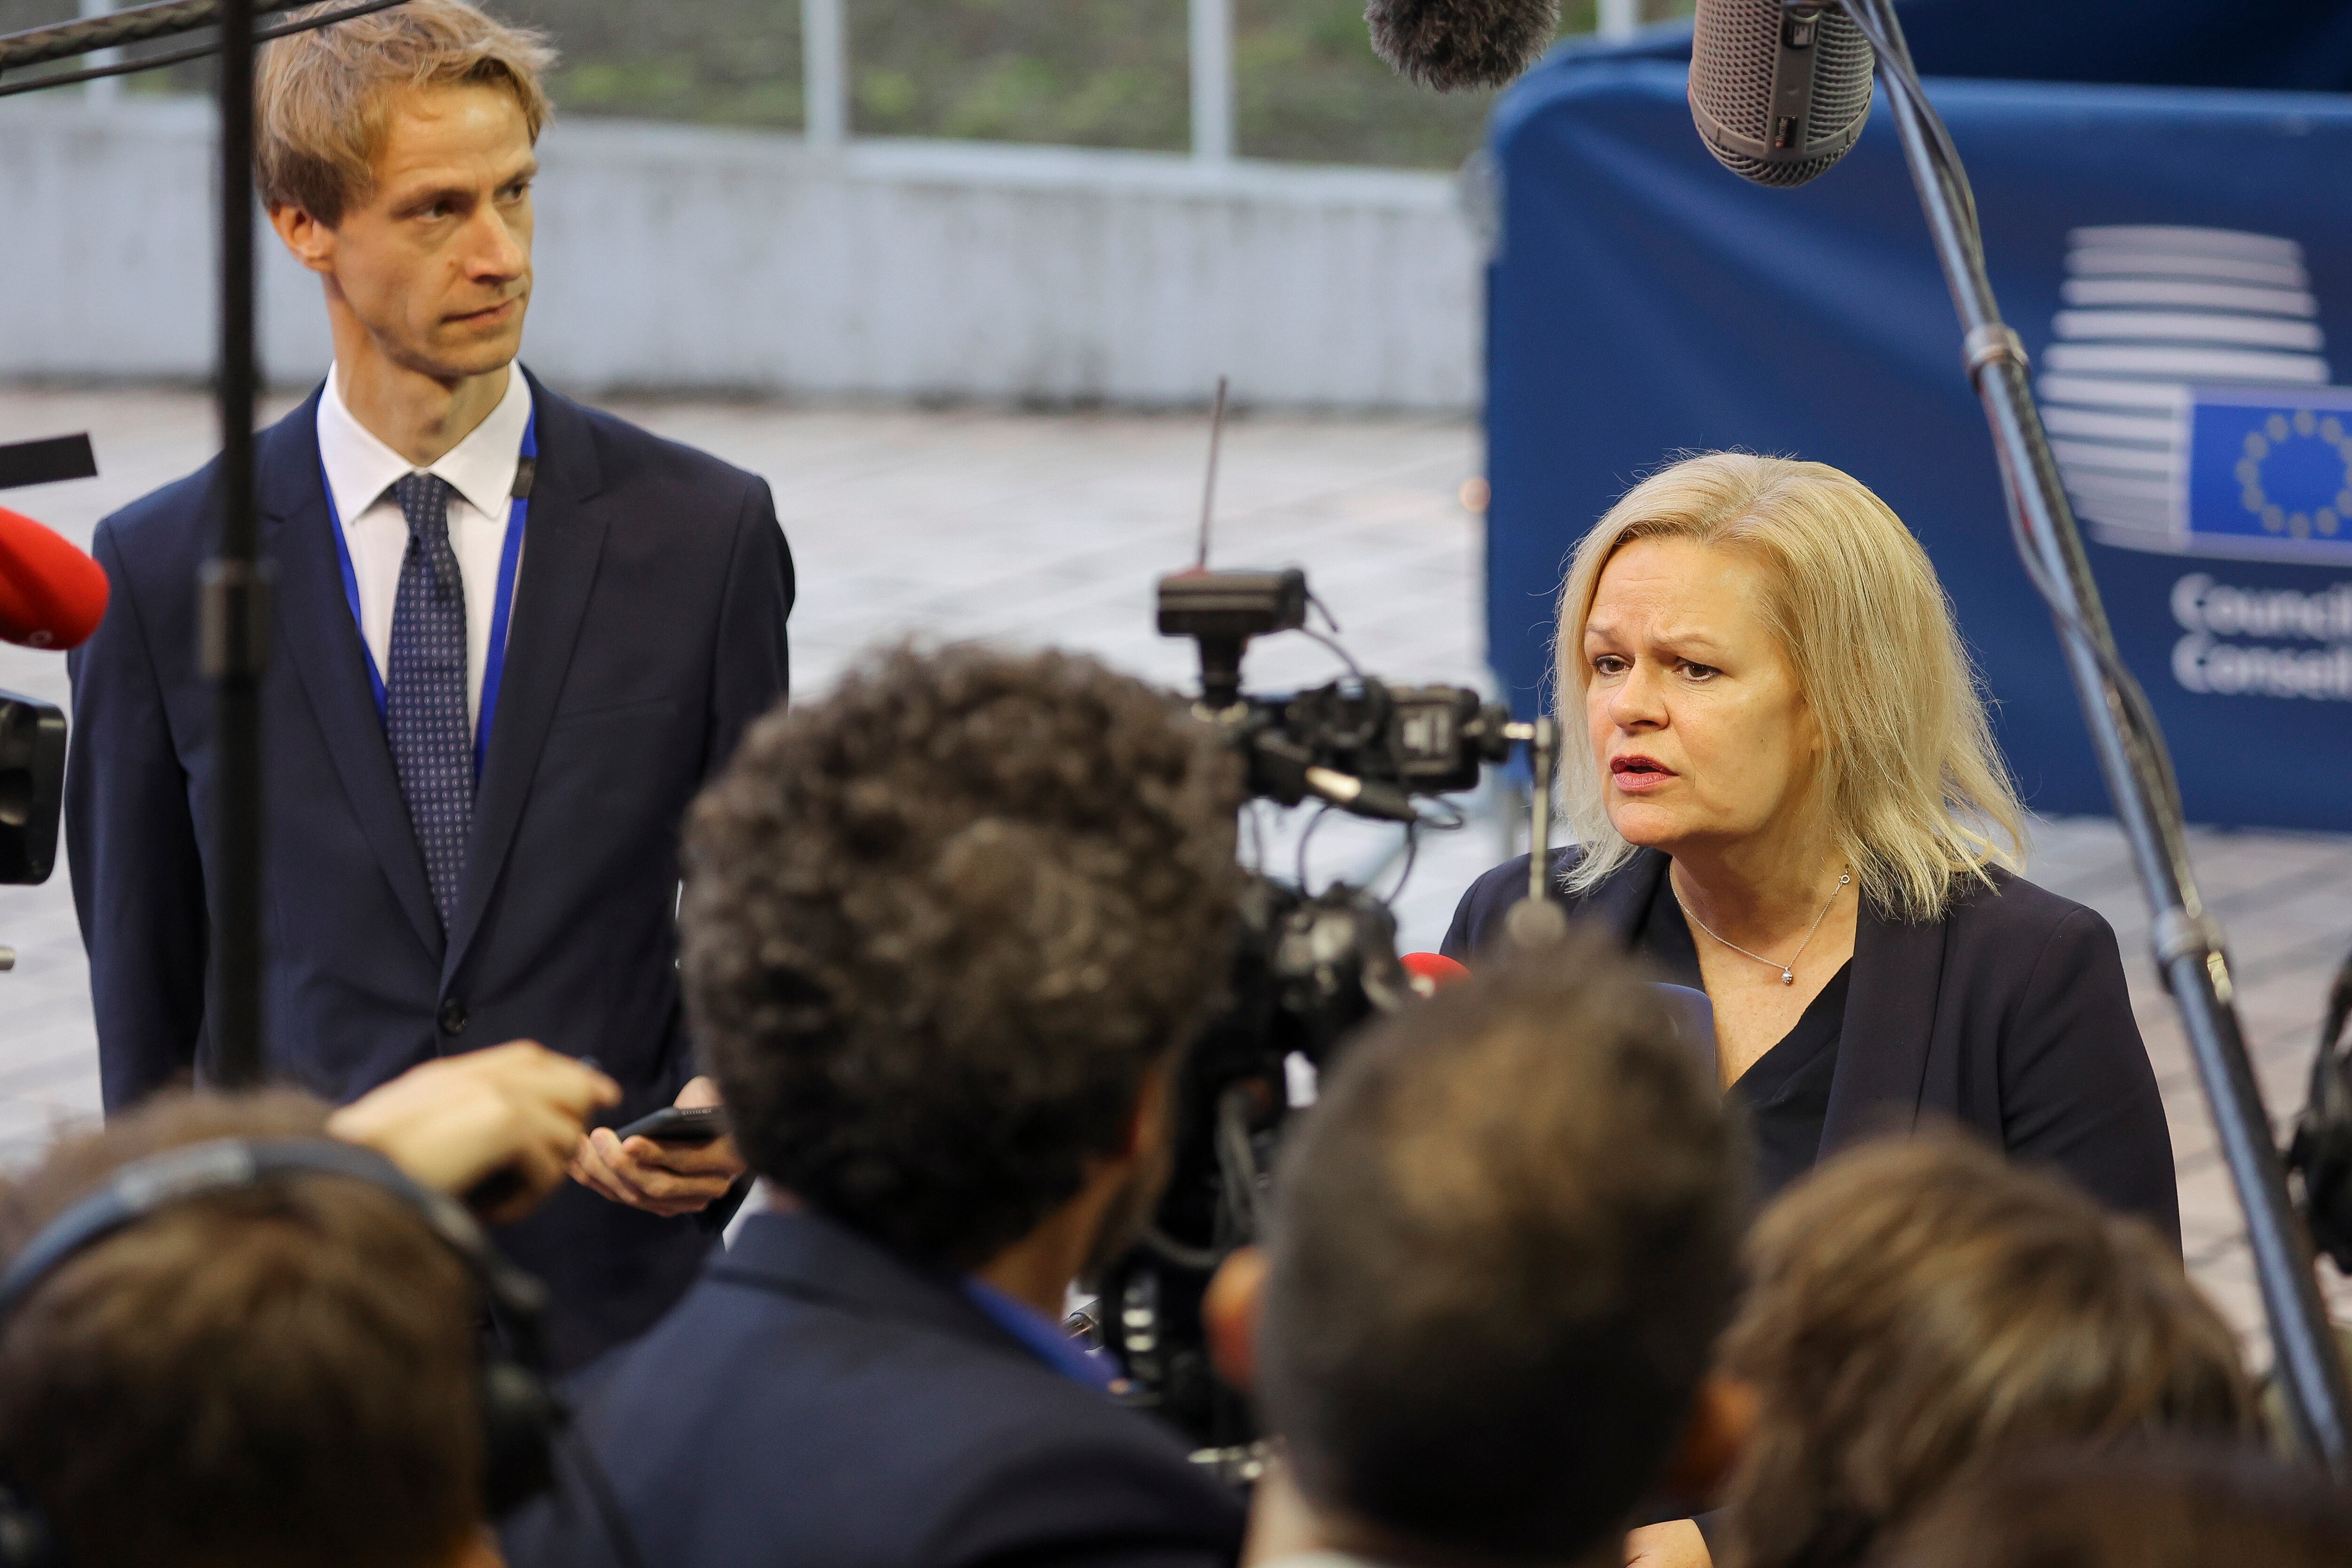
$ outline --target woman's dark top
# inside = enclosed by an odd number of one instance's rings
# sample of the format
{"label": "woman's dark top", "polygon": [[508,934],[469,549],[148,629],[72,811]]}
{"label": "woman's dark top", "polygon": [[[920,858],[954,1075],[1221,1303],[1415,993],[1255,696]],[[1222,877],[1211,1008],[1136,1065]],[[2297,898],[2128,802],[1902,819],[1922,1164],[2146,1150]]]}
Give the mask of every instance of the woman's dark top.
{"label": "woman's dark top", "polygon": [[[1757,1059],[1727,1091],[1748,1112],[1753,1157],[1752,1200],[1762,1205],[1818,1162],[1841,1038],[1851,967],[1844,964],[1812,1000],[1790,1032]],[[1704,991],[1698,956],[1689,925],[1668,877],[1660,875],[1629,944],[1665,980]]]}
{"label": "woman's dark top", "polygon": [[[2114,931],[2095,911],[2000,870],[1990,886],[1965,883],[1938,920],[1902,922],[1863,900],[1852,961],[1793,1029],[1735,1086],[1757,1114],[1763,1182],[1768,1190],[1834,1152],[1884,1132],[1907,1132],[1936,1119],[1961,1123],[2022,1160],[2053,1165],[2113,1209],[2143,1216],[2179,1245],[2178,1198],[2168,1130],[2154,1076],[2133,1017]],[[1696,949],[1667,880],[1668,857],[1646,848],[1587,892],[1556,895],[1573,919],[1597,921],[1679,984],[1698,984]],[[1504,913],[1528,891],[1527,857],[1484,874],[1464,896],[1441,951],[1467,963],[1501,934]],[[1576,849],[1552,851],[1554,886],[1573,864]]]}

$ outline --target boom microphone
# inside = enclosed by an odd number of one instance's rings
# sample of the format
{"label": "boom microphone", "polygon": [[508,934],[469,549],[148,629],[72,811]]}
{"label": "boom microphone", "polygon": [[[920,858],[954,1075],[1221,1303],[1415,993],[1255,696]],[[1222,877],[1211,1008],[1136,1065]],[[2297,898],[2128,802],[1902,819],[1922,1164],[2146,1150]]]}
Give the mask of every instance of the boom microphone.
{"label": "boom microphone", "polygon": [[1855,21],[1832,3],[1785,8],[1781,0],[1696,0],[1688,92],[1696,127],[1717,162],[1747,180],[1768,186],[1801,185],[1827,171],[1853,146],[1866,121],[1873,97],[1874,48]]}
{"label": "boom microphone", "polygon": [[110,581],[97,562],[58,533],[19,514],[0,507],[0,640],[33,647],[61,650],[79,646],[96,630],[110,598]]}
{"label": "boom microphone", "polygon": [[1402,75],[1421,85],[1441,90],[1500,86],[1519,75],[1552,43],[1559,31],[1559,0],[1369,0],[1365,15],[1375,51]]}

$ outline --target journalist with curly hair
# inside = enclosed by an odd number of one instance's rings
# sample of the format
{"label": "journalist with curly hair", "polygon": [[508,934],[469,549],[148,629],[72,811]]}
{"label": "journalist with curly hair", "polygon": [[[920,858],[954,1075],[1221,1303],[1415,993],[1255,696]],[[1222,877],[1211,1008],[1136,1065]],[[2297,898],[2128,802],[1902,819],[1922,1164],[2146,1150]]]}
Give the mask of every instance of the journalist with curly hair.
{"label": "journalist with curly hair", "polygon": [[[1172,1434],[1108,1398],[1108,1373],[1061,1332],[1065,1288],[1126,1249],[1165,1178],[1170,1068],[1227,973],[1236,900],[1237,763],[1179,701],[1080,656],[951,649],[887,652],[853,672],[829,699],[765,719],[689,816],[683,941],[686,989],[743,1155],[778,1193],[662,1325],[597,1375],[581,1413],[584,1437],[605,1454],[624,1510],[674,1568],[752,1563],[1211,1564],[1230,1562],[1240,1540],[1239,1505],[1189,1462]],[[582,1544],[551,1509],[508,1532],[515,1568],[572,1563]]]}

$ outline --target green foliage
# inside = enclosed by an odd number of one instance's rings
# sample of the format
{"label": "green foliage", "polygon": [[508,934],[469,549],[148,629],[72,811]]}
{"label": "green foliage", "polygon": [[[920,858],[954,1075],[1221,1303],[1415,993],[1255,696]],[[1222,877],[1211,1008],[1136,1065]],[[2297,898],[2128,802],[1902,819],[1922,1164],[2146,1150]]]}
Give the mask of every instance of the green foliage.
{"label": "green foliage", "polygon": [[855,128],[858,134],[961,138],[1150,149],[1181,148],[1187,140],[1186,5],[1183,0],[846,0]]}
{"label": "green foliage", "polygon": [[[844,0],[850,34],[852,124],[857,135],[936,137],[1178,151],[1190,144],[1187,0]],[[550,88],[563,112],[793,129],[803,122],[799,0],[479,0],[499,15],[546,29],[562,53]],[[1370,52],[1360,0],[1234,0],[1236,139],[1245,157],[1450,169],[1477,146],[1494,94],[1426,92],[1400,79]],[[72,16],[78,0],[0,0],[0,32]],[[131,81],[130,90],[205,89],[211,72],[199,65]],[[1564,30],[1586,32],[1594,25],[1594,0],[1564,0]],[[1691,0],[1644,0],[1649,16],[1687,14]]]}
{"label": "green foliage", "polygon": [[798,0],[488,0],[486,7],[505,17],[541,27],[551,37],[562,57],[549,86],[562,110],[773,128],[798,128],[803,121],[802,60]]}
{"label": "green foliage", "polygon": [[[847,0],[853,127],[857,135],[935,137],[1176,151],[1190,145],[1187,0]],[[563,110],[788,128],[801,123],[798,0],[488,0],[498,12],[549,29],[566,57],[551,85]],[[1360,0],[1235,0],[1235,91],[1238,147],[1246,157],[1453,168],[1478,143],[1493,94],[1430,94],[1401,80],[1370,51]],[[1593,25],[1593,0],[1566,0],[1565,28],[1583,32]]]}
{"label": "green foliage", "polygon": [[[1234,75],[1237,147],[1247,156],[1318,162],[1454,167],[1477,145],[1495,96],[1492,92],[1435,93],[1398,78],[1371,50],[1360,0],[1235,0]],[[1564,31],[1585,32],[1592,27],[1592,0],[1571,0],[1564,8]]]}

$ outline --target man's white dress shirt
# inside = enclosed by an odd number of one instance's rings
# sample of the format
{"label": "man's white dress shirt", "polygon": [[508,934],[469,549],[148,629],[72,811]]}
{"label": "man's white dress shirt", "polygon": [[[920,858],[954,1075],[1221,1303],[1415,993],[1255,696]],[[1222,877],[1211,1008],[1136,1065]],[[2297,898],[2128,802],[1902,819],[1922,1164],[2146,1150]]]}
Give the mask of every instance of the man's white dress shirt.
{"label": "man's white dress shirt", "polygon": [[[424,470],[439,477],[454,489],[448,508],[448,532],[464,588],[467,637],[467,700],[469,723],[478,722],[485,665],[488,652],[500,558],[510,519],[510,494],[531,409],[529,384],[518,366],[509,366],[506,392],[492,412],[459,443]],[[339,368],[331,368],[318,408],[317,431],[324,470],[356,580],[362,637],[380,678],[385,670],[398,585],[409,536],[407,524],[390,487],[416,468],[356,420],[339,395]]]}

